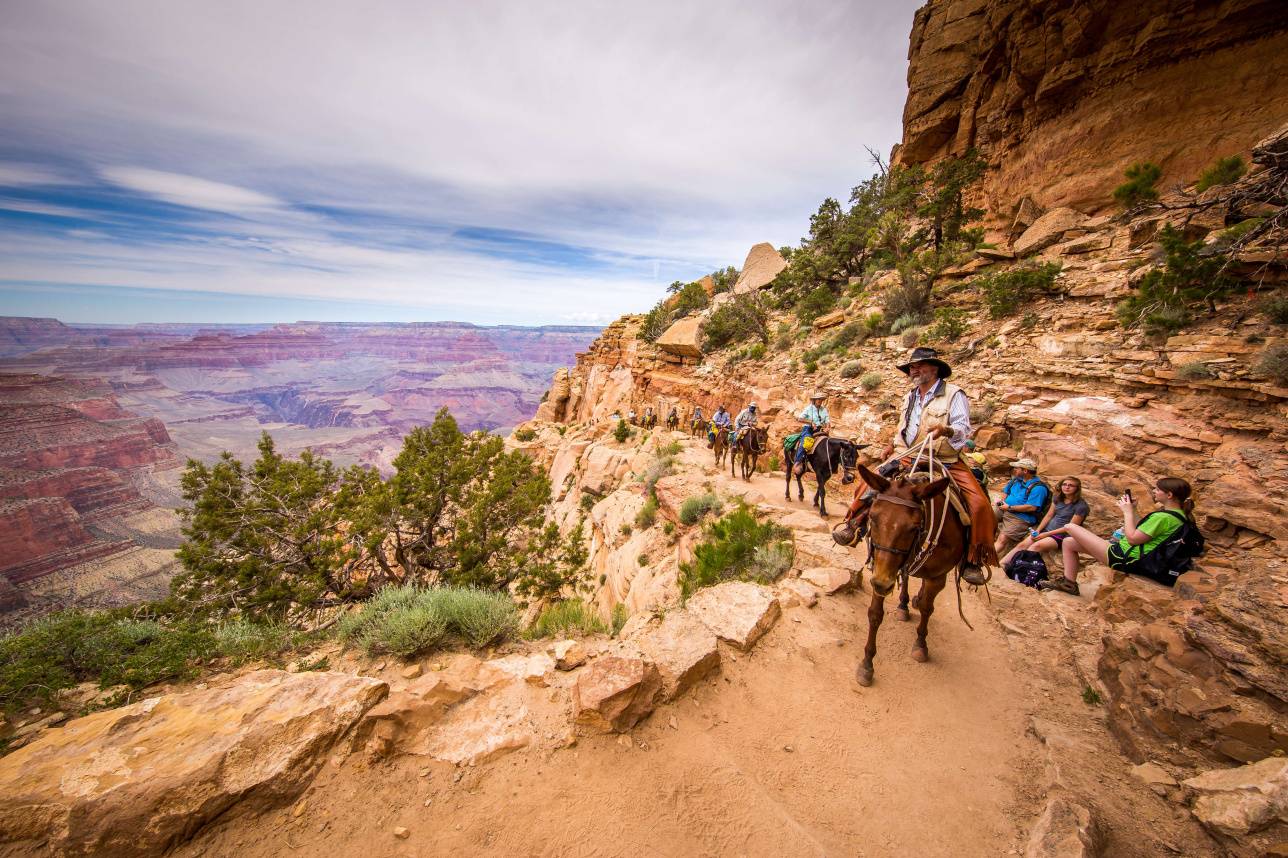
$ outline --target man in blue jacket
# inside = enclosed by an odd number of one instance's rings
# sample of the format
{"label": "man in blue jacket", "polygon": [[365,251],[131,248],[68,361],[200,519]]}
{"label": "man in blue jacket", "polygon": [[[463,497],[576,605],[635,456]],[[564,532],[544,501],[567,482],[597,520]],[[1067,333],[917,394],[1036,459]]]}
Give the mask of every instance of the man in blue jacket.
{"label": "man in blue jacket", "polygon": [[1012,546],[1025,538],[1040,519],[1043,511],[1050,500],[1050,490],[1037,475],[1037,463],[1026,457],[1010,463],[1013,475],[1002,489],[1004,498],[996,503],[1000,513],[999,532],[995,546],[1000,557]]}

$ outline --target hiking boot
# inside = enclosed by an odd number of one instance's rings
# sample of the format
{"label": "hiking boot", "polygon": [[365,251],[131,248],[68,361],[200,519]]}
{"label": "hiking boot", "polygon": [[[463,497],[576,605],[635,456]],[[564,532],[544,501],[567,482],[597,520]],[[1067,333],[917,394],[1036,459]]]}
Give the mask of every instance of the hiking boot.
{"label": "hiking boot", "polygon": [[861,514],[846,521],[839,527],[832,531],[833,540],[838,544],[847,547],[857,546],[866,533],[867,516]]}
{"label": "hiking boot", "polygon": [[976,565],[967,565],[962,568],[960,575],[962,580],[971,585],[976,586],[983,586],[986,582],[986,577],[982,568]]}
{"label": "hiking boot", "polygon": [[1063,577],[1045,580],[1038,583],[1037,588],[1040,591],[1045,591],[1052,590],[1076,596],[1080,594],[1079,587],[1076,581],[1071,581]]}

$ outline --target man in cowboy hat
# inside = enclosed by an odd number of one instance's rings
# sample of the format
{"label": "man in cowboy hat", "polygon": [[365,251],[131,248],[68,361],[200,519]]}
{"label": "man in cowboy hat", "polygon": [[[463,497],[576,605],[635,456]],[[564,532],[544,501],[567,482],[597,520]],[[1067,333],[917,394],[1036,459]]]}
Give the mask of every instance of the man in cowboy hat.
{"label": "man in cowboy hat", "polygon": [[1010,547],[1026,538],[1039,520],[1051,495],[1049,488],[1037,475],[1037,464],[1032,458],[1024,457],[1010,463],[1012,470],[1012,477],[1003,488],[1004,499],[997,502],[997,508],[1002,514],[1001,528],[995,546],[997,552],[1000,556]]}
{"label": "man in cowboy hat", "polygon": [[734,423],[734,430],[730,440],[731,445],[735,443],[744,434],[746,429],[756,427],[758,419],[757,406],[754,400],[736,416]]}
{"label": "man in cowboy hat", "polygon": [[830,427],[830,417],[824,403],[826,396],[824,392],[817,390],[810,397],[810,402],[797,417],[798,421],[802,424],[802,428],[794,456],[794,465],[800,468],[807,452],[806,447],[806,438],[810,438],[827,432]]}
{"label": "man in cowboy hat", "polygon": [[[960,388],[947,382],[953,370],[933,348],[919,347],[912,350],[904,363],[896,366],[913,381],[913,386],[903,401],[898,425],[893,438],[882,453],[882,459],[888,459],[898,450],[909,450],[930,436],[935,458],[944,463],[968,510],[972,521],[970,539],[962,578],[972,584],[982,584],[985,580],[981,567],[998,565],[993,539],[996,528],[996,516],[987,494],[959,456],[971,433],[968,399]],[[835,534],[836,541],[848,544],[865,529],[867,511],[874,493],[860,483],[847,516],[847,525]]]}

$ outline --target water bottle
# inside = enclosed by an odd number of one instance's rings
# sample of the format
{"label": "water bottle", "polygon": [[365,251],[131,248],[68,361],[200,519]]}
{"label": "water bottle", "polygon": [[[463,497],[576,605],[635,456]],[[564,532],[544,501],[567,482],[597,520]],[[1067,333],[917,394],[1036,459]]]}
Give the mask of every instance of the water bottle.
{"label": "water bottle", "polygon": [[1122,527],[1113,532],[1111,539],[1116,542],[1122,539],[1124,533]]}

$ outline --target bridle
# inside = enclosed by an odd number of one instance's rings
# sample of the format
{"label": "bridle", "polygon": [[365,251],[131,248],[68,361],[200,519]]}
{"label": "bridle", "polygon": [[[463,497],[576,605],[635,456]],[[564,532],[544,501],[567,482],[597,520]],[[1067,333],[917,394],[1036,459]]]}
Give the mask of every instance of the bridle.
{"label": "bridle", "polygon": [[872,503],[884,502],[913,509],[918,515],[917,525],[913,540],[907,548],[883,545],[874,541],[870,527],[868,538],[868,564],[872,562],[874,552],[881,551],[903,558],[897,572],[904,578],[915,576],[921,569],[938,546],[945,522],[950,512],[950,504],[945,496],[940,514],[936,517],[934,499],[927,501],[915,501],[882,492],[877,494]]}

